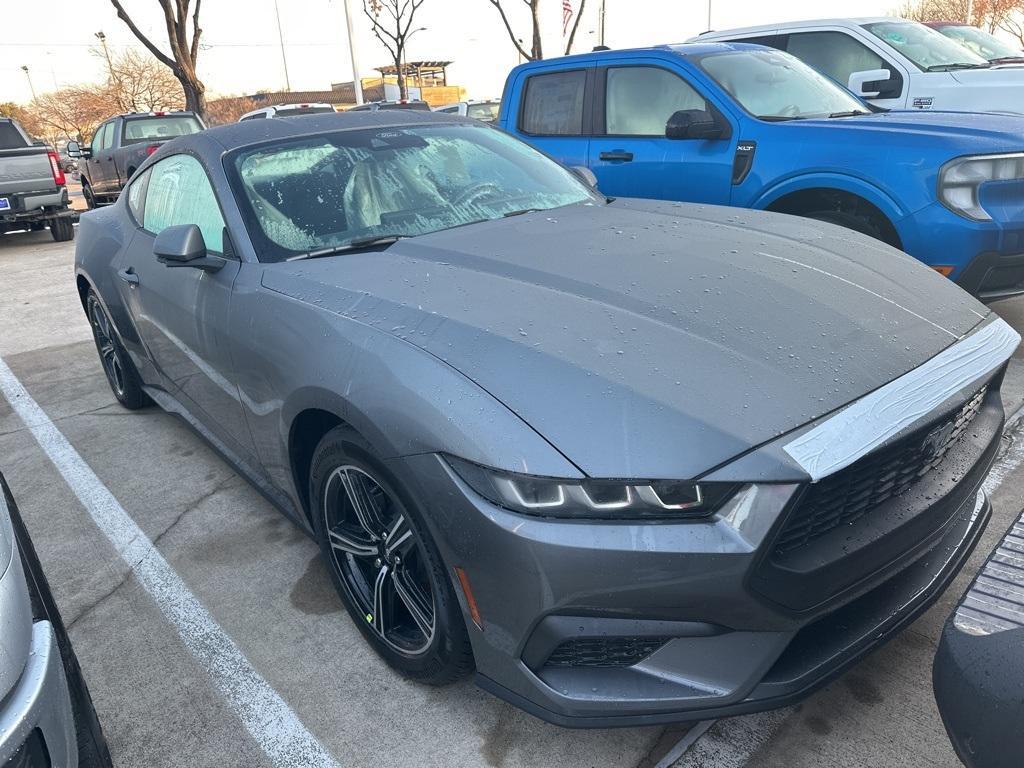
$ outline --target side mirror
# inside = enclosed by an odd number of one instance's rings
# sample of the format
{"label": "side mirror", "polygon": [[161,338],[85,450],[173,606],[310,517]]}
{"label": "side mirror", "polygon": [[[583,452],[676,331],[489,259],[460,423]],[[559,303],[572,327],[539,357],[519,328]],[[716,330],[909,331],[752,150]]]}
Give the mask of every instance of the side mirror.
{"label": "side mirror", "polygon": [[854,94],[863,98],[876,98],[882,96],[885,91],[887,97],[892,88],[892,78],[890,72],[885,69],[876,69],[854,72],[849,76],[848,87]]}
{"label": "side mirror", "polygon": [[715,119],[712,113],[702,110],[681,110],[672,114],[666,124],[665,135],[667,139],[690,140],[709,140],[722,138],[725,132],[721,123]]}
{"label": "side mirror", "polygon": [[194,224],[169,226],[158,234],[154,242],[153,249],[158,261],[169,267],[192,267],[215,272],[225,264],[222,259],[209,256],[201,230]]}
{"label": "side mirror", "polygon": [[78,158],[86,158],[90,156],[90,152],[88,148],[82,148],[78,141],[71,141],[67,142],[65,150],[69,157]]}
{"label": "side mirror", "polygon": [[593,189],[597,188],[598,182],[597,177],[589,167],[580,165],[569,167],[569,170],[588,186]]}

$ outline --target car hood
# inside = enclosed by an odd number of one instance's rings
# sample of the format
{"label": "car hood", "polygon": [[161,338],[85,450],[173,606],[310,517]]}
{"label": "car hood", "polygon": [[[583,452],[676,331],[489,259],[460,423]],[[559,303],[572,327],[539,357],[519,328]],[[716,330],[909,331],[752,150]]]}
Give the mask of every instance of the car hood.
{"label": "car hood", "polygon": [[264,286],[401,337],[451,365],[510,408],[591,477],[690,478],[847,403],[919,365],[974,328],[989,311],[950,282],[900,252],[848,230],[781,215],[710,206],[622,200],[606,206],[578,206],[477,224],[401,241],[383,251],[269,265],[262,276]]}
{"label": "car hood", "polygon": [[[781,124],[816,132],[815,141],[821,141],[820,131],[825,127],[839,134],[849,134],[850,140],[863,141],[867,138],[881,148],[897,144],[913,146],[917,153],[928,145],[947,147],[955,154],[1013,151],[1024,150],[1024,116],[1013,114],[950,112],[922,110],[896,110],[853,117],[792,121]],[[834,137],[834,141],[843,141],[842,135]],[[869,138],[864,134],[876,134]]]}

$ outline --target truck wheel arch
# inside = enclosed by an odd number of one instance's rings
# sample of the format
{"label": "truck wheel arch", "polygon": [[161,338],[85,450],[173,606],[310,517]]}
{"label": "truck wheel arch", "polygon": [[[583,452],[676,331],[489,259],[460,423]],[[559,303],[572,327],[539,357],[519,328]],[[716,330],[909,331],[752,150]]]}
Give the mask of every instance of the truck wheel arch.
{"label": "truck wheel arch", "polygon": [[840,219],[863,220],[865,227],[850,227],[871,235],[891,246],[902,249],[902,241],[894,222],[903,217],[894,202],[882,199],[875,195],[868,196],[857,191],[829,185],[820,185],[786,191],[756,206],[768,211],[808,217],[838,223]]}

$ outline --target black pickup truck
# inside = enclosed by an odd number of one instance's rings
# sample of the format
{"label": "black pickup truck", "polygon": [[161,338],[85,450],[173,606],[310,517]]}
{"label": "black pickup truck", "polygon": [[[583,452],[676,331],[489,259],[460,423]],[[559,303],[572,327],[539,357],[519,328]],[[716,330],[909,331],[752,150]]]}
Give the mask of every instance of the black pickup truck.
{"label": "black pickup truck", "polygon": [[89,147],[82,147],[76,142],[70,142],[67,151],[70,157],[80,158],[79,167],[84,196],[89,208],[114,202],[138,166],[164,143],[176,137],[201,131],[205,127],[197,115],[186,111],[123,114],[109,118],[96,129]]}
{"label": "black pickup truck", "polygon": [[78,214],[69,208],[69,200],[59,156],[47,146],[34,141],[13,118],[0,118],[0,234],[15,230],[40,230],[48,226],[55,241],[68,241],[74,238],[73,222]]}

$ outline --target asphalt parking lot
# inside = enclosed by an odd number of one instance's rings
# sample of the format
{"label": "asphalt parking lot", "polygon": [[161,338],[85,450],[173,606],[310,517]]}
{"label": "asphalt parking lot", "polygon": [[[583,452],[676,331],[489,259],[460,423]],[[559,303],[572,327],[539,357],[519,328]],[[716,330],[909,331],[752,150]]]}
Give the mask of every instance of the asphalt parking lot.
{"label": "asphalt parking lot", "polygon": [[[153,408],[134,414],[119,408],[106,385],[73,284],[73,243],[54,243],[47,232],[0,236],[0,359],[253,667],[339,766],[688,766],[710,768],[722,766],[958,766],[933,704],[930,677],[931,661],[943,621],[973,573],[1024,506],[1024,421],[1010,424],[1000,460],[989,481],[995,516],[969,565],[939,603],[891,643],[796,709],[702,725],[595,731],[564,730],[543,723],[487,695],[467,680],[439,690],[406,683],[375,657],[344,613],[313,543],[232,470],[180,420]],[[18,501],[72,636],[117,766],[274,766],[190,648],[189,639],[168,619],[106,537],[20,415],[0,395],[0,465]],[[1018,349],[1003,389],[1008,413],[1024,404],[1024,354]],[[1024,330],[1024,298],[994,306],[1018,331]]]}

